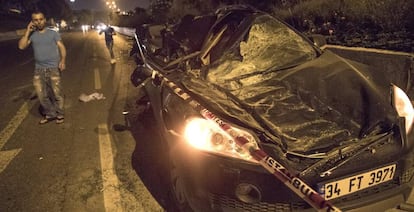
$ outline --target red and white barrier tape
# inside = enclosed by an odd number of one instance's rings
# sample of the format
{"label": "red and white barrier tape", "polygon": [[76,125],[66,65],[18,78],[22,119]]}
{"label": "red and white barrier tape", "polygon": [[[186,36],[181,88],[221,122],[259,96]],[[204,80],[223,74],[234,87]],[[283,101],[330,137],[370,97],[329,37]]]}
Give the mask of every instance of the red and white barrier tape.
{"label": "red and white barrier tape", "polygon": [[197,102],[188,94],[173,82],[160,73],[153,71],[153,77],[156,76],[163,80],[169,88],[171,88],[175,94],[184,100],[189,102],[189,104],[205,118],[213,121],[217,124],[233,138],[238,146],[250,153],[251,156],[255,159],[267,170],[305,201],[318,211],[337,212],[341,211],[326,200],[303,181],[289,172],[283,165],[271,157],[265,152],[250,142],[243,135],[239,135],[233,127],[216,116]]}

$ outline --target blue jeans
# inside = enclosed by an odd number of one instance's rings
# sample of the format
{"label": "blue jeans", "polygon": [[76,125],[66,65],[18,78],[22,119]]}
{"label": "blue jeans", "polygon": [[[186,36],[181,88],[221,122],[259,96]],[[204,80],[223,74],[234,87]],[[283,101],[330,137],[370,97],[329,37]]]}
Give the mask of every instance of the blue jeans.
{"label": "blue jeans", "polygon": [[61,71],[57,68],[36,68],[33,79],[33,84],[37,95],[41,105],[43,107],[44,113],[47,117],[51,117],[62,116],[63,118],[64,112],[64,99],[62,94],[61,85]]}
{"label": "blue jeans", "polygon": [[113,58],[114,60],[113,45],[113,40],[106,40],[106,46],[108,49],[112,60]]}

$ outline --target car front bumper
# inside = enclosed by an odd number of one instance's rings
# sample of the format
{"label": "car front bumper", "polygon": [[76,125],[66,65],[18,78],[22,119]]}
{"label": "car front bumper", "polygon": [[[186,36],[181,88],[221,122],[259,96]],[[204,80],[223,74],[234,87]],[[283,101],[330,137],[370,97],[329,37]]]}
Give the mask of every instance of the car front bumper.
{"label": "car front bumper", "polygon": [[[176,167],[179,174],[183,179],[182,183],[187,200],[194,211],[275,211],[314,211],[310,206],[301,199],[278,180],[259,165],[243,162],[243,161],[206,153],[195,149],[189,146],[184,142],[179,142],[179,144],[174,146],[171,152],[171,155],[175,162]],[[400,185],[399,180],[394,180],[375,187],[368,191],[364,192],[357,192],[360,197],[347,198],[340,198],[340,202],[336,200],[331,201],[335,206],[343,210],[350,211],[372,211],[380,209],[380,211],[390,208],[394,208],[407,200],[410,194],[413,182],[412,175],[410,171],[409,182]],[[247,185],[255,190],[252,192],[248,192],[244,196],[240,194],[240,189]]]}

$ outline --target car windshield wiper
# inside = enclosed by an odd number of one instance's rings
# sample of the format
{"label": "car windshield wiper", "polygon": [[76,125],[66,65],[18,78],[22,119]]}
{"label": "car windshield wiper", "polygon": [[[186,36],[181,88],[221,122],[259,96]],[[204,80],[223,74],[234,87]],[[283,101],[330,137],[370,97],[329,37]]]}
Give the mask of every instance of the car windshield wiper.
{"label": "car windshield wiper", "polygon": [[[328,153],[326,157],[305,169],[300,174],[302,177],[311,173],[322,172],[320,175],[322,177],[328,176],[335,170],[357,156],[378,143],[384,141],[384,139],[388,138],[393,135],[393,131],[387,132],[365,138],[356,143],[351,144],[344,147],[340,147]],[[329,166],[330,167],[326,170],[325,166]]]}

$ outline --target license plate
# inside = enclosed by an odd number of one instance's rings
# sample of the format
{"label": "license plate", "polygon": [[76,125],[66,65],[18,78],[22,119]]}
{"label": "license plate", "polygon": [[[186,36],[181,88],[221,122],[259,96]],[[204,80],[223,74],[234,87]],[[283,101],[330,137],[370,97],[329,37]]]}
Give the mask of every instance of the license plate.
{"label": "license plate", "polygon": [[396,163],[391,165],[387,166],[370,171],[364,173],[341,179],[337,181],[326,183],[319,186],[319,193],[323,195],[327,201],[328,200],[336,198],[350,194],[388,181],[393,179],[396,169]]}

